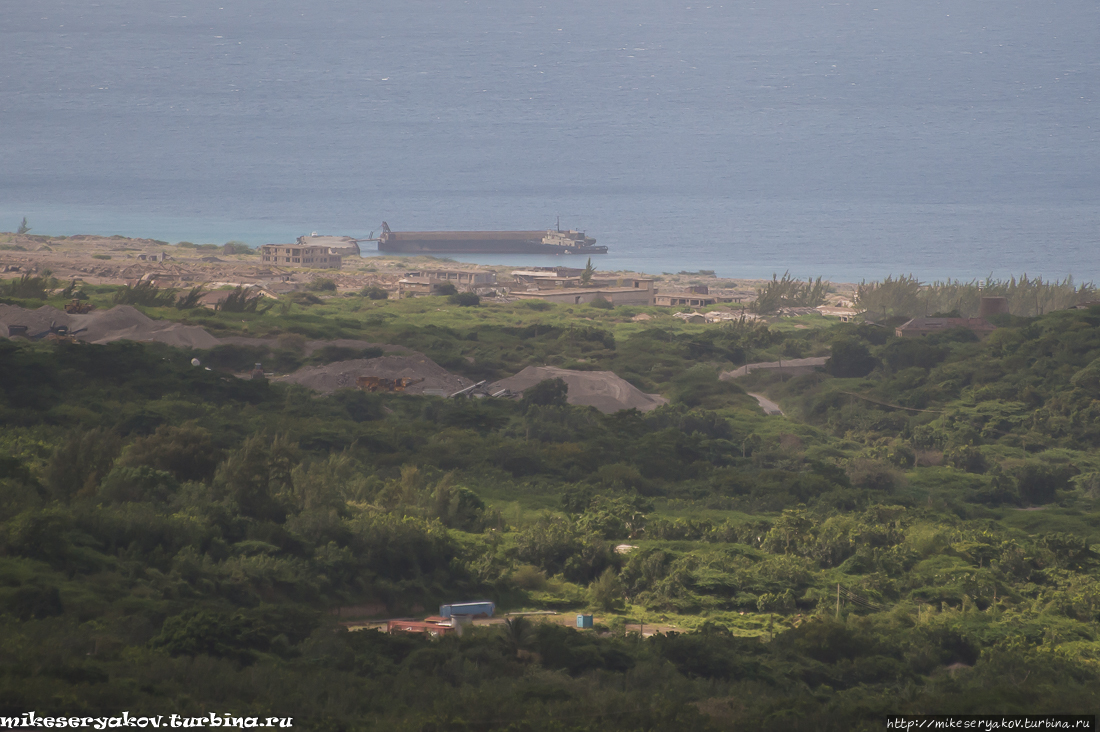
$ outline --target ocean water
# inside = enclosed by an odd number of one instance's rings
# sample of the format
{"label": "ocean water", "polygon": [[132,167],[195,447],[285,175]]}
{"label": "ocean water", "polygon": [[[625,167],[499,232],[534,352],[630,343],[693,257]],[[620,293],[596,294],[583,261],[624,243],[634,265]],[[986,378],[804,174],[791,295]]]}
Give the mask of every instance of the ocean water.
{"label": "ocean water", "polygon": [[[280,242],[311,231],[364,237],[387,221],[394,230],[549,228],[582,228],[612,251],[594,262],[602,268],[665,271],[712,269],[726,277],[766,277],[782,271],[849,281],[907,272],[925,279],[1021,274],[1100,279],[1100,4],[1090,0],[1039,3],[1007,0],[800,2],[495,2],[410,0],[402,3],[136,0],[37,0],[0,6],[0,229],[14,229],[24,215],[37,234],[103,233],[200,242]],[[550,263],[563,258],[469,255],[464,261]]]}

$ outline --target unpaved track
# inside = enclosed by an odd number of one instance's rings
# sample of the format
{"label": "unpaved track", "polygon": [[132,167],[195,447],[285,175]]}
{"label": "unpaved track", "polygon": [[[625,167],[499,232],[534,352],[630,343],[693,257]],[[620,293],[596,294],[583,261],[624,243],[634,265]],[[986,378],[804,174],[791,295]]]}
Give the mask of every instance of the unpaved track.
{"label": "unpaved track", "polygon": [[754,393],[746,393],[755,399],[766,414],[771,415],[782,415],[784,414],[778,404],[768,399],[762,395]]}
{"label": "unpaved track", "polygon": [[771,362],[764,362],[748,364],[731,371],[722,372],[719,377],[720,380],[729,380],[739,378],[760,369],[778,370],[785,374],[799,375],[813,372],[816,368],[824,365],[829,357],[809,357],[811,358],[793,359]]}

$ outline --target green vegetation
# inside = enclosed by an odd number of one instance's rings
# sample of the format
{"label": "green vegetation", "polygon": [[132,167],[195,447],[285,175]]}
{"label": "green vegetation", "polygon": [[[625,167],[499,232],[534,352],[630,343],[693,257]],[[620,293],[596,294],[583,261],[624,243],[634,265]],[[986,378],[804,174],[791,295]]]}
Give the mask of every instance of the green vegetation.
{"label": "green vegetation", "polygon": [[967,283],[957,281],[935,282],[924,285],[911,276],[888,277],[883,282],[861,283],[857,291],[856,304],[875,317],[883,318],[893,316],[909,318],[930,316],[955,312],[953,317],[977,317],[982,296],[1007,298],[1010,313],[1019,316],[1032,317],[1096,299],[1096,287],[1091,283],[1076,285],[1071,276],[1061,281],[1044,281],[1041,277],[1029,278],[1026,274],[1017,279],[1013,277],[1007,281],[987,280],[981,283],[974,281]]}
{"label": "green vegetation", "polygon": [[234,240],[226,243],[222,248],[223,253],[227,255],[248,255],[257,254],[256,250],[250,247],[245,242]]}
{"label": "green vegetation", "polygon": [[46,271],[41,276],[33,276],[26,274],[15,280],[10,281],[6,286],[0,286],[0,294],[14,299],[45,300],[48,296],[48,291],[57,287],[58,283],[56,279],[50,276],[50,272]]}
{"label": "green vegetation", "polygon": [[804,283],[792,278],[789,272],[785,272],[781,279],[774,275],[772,281],[761,287],[756,287],[757,297],[750,306],[756,313],[774,313],[782,308],[795,307],[816,307],[824,303],[829,287],[819,276],[816,281],[811,279]]}
{"label": "green vegetation", "polygon": [[238,286],[216,305],[217,310],[227,313],[251,313],[260,312],[270,308],[271,304],[265,304],[261,307],[265,299],[264,293],[258,291],[254,292],[249,288]]}
{"label": "green vegetation", "polygon": [[131,286],[127,285],[119,289],[115,294],[114,303],[126,305],[141,305],[149,307],[169,307],[175,305],[177,300],[175,290],[162,290],[149,280],[142,280]]}
{"label": "green vegetation", "polygon": [[372,300],[384,300],[388,299],[389,295],[388,291],[378,286],[369,286],[364,288],[360,294],[367,297]]}
{"label": "green vegetation", "polygon": [[[1051,311],[1039,317],[999,316],[999,329],[981,342],[964,329],[910,341],[879,325],[805,318],[775,326],[735,321],[722,326],[683,324],[657,309],[569,307],[534,301],[464,307],[444,297],[372,301],[369,292],[237,311],[137,303],[149,315],[204,327],[219,335],[271,336],[275,346],[222,346],[196,355],[157,344],[0,341],[0,712],[199,714],[223,712],[292,716],[301,729],[854,729],[879,730],[888,713],[1092,712],[1100,674],[1100,511],[1100,309]],[[349,337],[413,349],[472,379],[498,378],[535,364],[611,371],[671,402],[651,412],[606,414],[566,404],[564,381],[546,380],[516,400],[443,398],[344,390],[325,397],[292,385],[235,378],[258,360],[277,370],[382,354],[330,345],[307,354],[306,341]],[[598,628],[584,632],[522,616],[443,639],[346,630],[341,617],[427,615],[441,602],[493,599],[501,610],[595,611]],[[746,362],[830,355],[824,369],[800,376],[760,370],[735,383],[717,376]],[[65,302],[43,283],[7,300],[32,307]],[[765,417],[744,388],[781,403],[787,417]],[[107,307],[127,289],[84,286],[91,302]]]}
{"label": "green vegetation", "polygon": [[480,298],[477,294],[469,292],[456,293],[448,296],[448,303],[464,307],[477,307],[480,303]]}
{"label": "green vegetation", "polygon": [[585,267],[581,275],[581,281],[586,286],[589,284],[595,272],[595,268],[592,264],[591,257],[589,257]]}

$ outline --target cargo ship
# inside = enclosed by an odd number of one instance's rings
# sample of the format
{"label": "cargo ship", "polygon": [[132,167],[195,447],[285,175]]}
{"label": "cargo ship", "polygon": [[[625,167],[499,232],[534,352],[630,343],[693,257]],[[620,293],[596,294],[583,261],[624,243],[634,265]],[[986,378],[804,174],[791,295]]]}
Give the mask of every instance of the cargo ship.
{"label": "cargo ship", "polygon": [[397,232],[391,230],[387,223],[383,221],[382,232],[377,240],[379,252],[423,254],[472,253],[564,254],[590,255],[607,253],[607,246],[596,246],[596,240],[582,232],[570,230],[518,231],[453,231]]}

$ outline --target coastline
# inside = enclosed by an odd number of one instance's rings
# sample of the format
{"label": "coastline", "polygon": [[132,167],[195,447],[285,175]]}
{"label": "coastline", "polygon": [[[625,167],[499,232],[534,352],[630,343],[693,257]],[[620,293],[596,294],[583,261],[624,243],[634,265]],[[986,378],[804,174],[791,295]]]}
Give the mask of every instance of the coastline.
{"label": "coastline", "polygon": [[[510,264],[508,255],[499,255],[499,264],[472,264],[451,258],[422,255],[398,255],[372,252],[356,257],[346,257],[339,271],[273,267],[260,261],[256,254],[225,254],[223,247],[211,245],[183,246],[152,239],[116,236],[82,235],[51,237],[40,235],[0,232],[0,275],[8,278],[48,270],[59,280],[77,279],[92,285],[121,285],[144,279],[155,279],[161,287],[248,285],[307,285],[315,279],[333,279],[338,291],[358,291],[365,287],[393,285],[406,272],[432,266],[493,271],[503,285],[511,284],[511,271],[531,266],[521,261]],[[639,269],[601,269],[597,257],[592,259],[598,275],[615,278],[654,278],[658,288],[667,292],[687,291],[691,287],[706,286],[710,294],[730,298],[751,299],[767,279],[717,277],[704,271],[646,272]],[[829,282],[834,291],[829,300],[850,300],[856,290],[855,282]],[[587,258],[580,257],[558,262],[558,266],[583,267]],[[158,253],[167,254],[165,261],[143,261],[140,257]]]}

